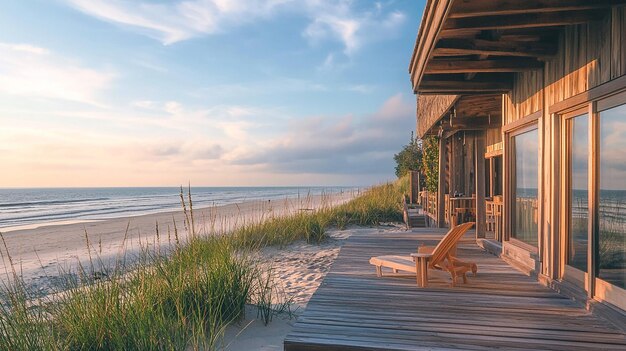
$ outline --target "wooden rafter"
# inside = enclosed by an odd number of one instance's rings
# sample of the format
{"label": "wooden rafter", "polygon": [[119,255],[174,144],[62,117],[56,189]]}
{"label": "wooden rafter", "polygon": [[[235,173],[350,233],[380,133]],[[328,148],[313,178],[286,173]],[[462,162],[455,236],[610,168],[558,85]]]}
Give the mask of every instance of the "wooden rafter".
{"label": "wooden rafter", "polygon": [[477,30],[512,29],[525,28],[536,28],[580,24],[595,20],[600,20],[608,13],[604,10],[586,10],[584,11],[550,12],[546,13],[528,13],[505,16],[489,16],[458,18],[451,18],[447,20],[440,34],[440,38],[444,38],[450,36],[457,36],[466,32],[473,33]]}
{"label": "wooden rafter", "polygon": [[470,39],[442,39],[437,43],[433,52],[433,56],[451,56],[474,55],[506,56],[523,57],[531,57],[544,58],[552,56],[556,53],[556,45],[552,42],[545,41],[541,42],[520,41],[522,42],[513,41]]}
{"label": "wooden rafter", "polygon": [[451,130],[458,129],[470,129],[468,128],[477,129],[484,129],[501,126],[501,122],[495,118],[491,120],[486,116],[480,117],[460,117],[452,118],[448,121]]}
{"label": "wooden rafter", "polygon": [[597,0],[593,1],[585,0],[503,0],[501,1],[455,1],[452,9],[449,18],[461,18],[481,16],[502,15],[555,12],[566,11],[599,9],[626,3],[626,0]]}
{"label": "wooden rafter", "polygon": [[490,81],[460,80],[435,80],[423,79],[417,90],[422,94],[477,94],[500,93],[509,92],[512,88],[512,80],[507,80],[503,79]]}
{"label": "wooden rafter", "polygon": [[467,73],[475,72],[476,73],[499,72],[518,72],[538,69],[543,67],[543,63],[539,61],[530,59],[509,59],[507,60],[479,60],[475,61],[463,60],[431,60],[428,64],[425,71],[426,74],[444,74]]}

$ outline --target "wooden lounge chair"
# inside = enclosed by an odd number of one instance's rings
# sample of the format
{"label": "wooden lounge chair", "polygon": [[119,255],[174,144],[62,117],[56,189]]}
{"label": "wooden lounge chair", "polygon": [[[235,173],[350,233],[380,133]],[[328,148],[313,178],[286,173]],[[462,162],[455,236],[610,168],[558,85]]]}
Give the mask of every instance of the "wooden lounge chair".
{"label": "wooden lounge chair", "polygon": [[382,267],[391,268],[394,273],[401,271],[416,273],[418,286],[422,287],[426,287],[428,283],[428,269],[433,269],[447,271],[450,275],[452,279],[452,286],[456,286],[456,280],[459,276],[463,278],[463,282],[467,283],[466,272],[471,271],[475,276],[477,272],[477,267],[475,263],[465,262],[456,257],[456,245],[463,236],[474,224],[473,222],[467,222],[459,225],[451,229],[441,240],[436,247],[428,246],[422,246],[418,248],[418,252],[414,253],[409,256],[398,256],[392,255],[372,257],[369,264],[376,266],[377,276],[382,277]]}

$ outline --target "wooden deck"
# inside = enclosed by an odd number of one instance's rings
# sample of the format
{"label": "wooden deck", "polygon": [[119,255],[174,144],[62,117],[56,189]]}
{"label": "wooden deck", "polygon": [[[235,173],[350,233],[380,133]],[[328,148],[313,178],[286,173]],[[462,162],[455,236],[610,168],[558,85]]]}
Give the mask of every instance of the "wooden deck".
{"label": "wooden deck", "polygon": [[444,235],[439,229],[425,228],[401,233],[380,233],[373,229],[371,233],[352,236],[341,250],[331,270],[286,339],[284,345],[285,351],[304,350],[435,350],[453,349],[476,350],[500,349],[513,350],[626,350],[626,336],[611,324],[589,313],[579,304],[541,285],[533,279],[508,266],[504,261],[485,252],[469,240],[459,246],[459,257],[477,262],[479,269],[478,277],[469,276],[469,284],[454,288],[450,287],[443,277],[432,277],[429,288],[417,289],[414,276],[377,278],[374,267],[367,263],[372,255],[409,254],[419,243],[434,244]]}

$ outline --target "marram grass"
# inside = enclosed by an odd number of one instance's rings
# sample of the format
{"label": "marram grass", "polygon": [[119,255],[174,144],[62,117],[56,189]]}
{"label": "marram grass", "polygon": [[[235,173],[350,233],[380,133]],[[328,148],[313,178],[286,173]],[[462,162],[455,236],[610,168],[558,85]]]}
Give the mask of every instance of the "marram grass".
{"label": "marram grass", "polygon": [[[284,307],[273,305],[278,289],[272,278],[271,269],[254,260],[254,251],[266,246],[283,246],[298,240],[319,243],[326,238],[326,230],[330,227],[344,228],[350,225],[370,225],[401,220],[400,200],[408,185],[405,178],[394,183],[372,187],[347,203],[335,207],[323,206],[317,210],[297,211],[288,215],[268,218],[262,221],[241,225],[229,234],[197,235],[190,194],[187,202],[181,197],[185,219],[184,227],[192,233],[184,243],[178,237],[178,228],[174,228],[175,244],[167,250],[158,246],[144,247],[137,262],[130,267],[125,267],[125,258],[118,260],[114,269],[104,269],[96,256],[86,268],[80,265],[77,273],[78,279],[67,278],[57,292],[38,299],[20,277],[5,245],[0,252],[7,268],[5,284],[0,290],[0,350],[205,350],[220,349],[224,328],[244,317],[246,303],[258,306],[257,317],[268,324],[276,312]],[[91,245],[86,235],[87,246]]]}

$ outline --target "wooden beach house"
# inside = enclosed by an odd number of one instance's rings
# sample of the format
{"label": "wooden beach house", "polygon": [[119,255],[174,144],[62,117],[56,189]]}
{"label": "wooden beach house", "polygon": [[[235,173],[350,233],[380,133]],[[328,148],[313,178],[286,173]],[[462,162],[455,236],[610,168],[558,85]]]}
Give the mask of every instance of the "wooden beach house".
{"label": "wooden beach house", "polygon": [[409,69],[414,91],[417,95],[417,132],[420,137],[436,136],[439,143],[439,185],[437,193],[422,194],[430,215],[439,226],[448,226],[469,220],[477,220],[476,236],[486,246],[499,252],[511,263],[537,276],[540,281],[622,311],[626,310],[626,11],[622,1],[540,0],[525,1],[483,0],[429,0],[426,6]]}
{"label": "wooden beach house", "polygon": [[[626,350],[626,8],[621,0],[427,0],[409,70],[417,102],[417,133],[422,138],[436,138],[439,147],[437,191],[420,193],[420,199],[433,227],[394,232],[373,232],[348,238],[331,269],[284,343],[285,350],[505,350]],[[370,266],[371,257],[405,257],[425,247],[438,247],[449,228],[464,222],[476,222],[474,236],[458,242],[456,256],[477,264],[478,274],[453,287],[448,280],[429,280],[424,261],[410,274],[402,276],[400,269],[411,272],[410,262],[405,266]],[[418,252],[419,260],[429,259]]]}

